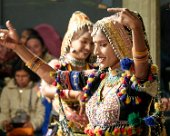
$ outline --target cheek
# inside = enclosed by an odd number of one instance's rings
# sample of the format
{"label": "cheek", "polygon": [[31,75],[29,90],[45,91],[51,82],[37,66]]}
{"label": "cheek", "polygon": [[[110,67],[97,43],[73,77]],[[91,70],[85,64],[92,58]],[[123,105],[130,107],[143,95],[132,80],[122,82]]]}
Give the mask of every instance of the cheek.
{"label": "cheek", "polygon": [[84,46],[84,44],[83,46],[80,42],[76,41],[77,42],[73,42],[72,47],[77,51],[79,51],[83,50]]}
{"label": "cheek", "polygon": [[33,53],[34,51],[37,55],[41,55],[43,51],[42,52],[42,48],[38,47],[34,48],[34,49]]}
{"label": "cheek", "polygon": [[21,82],[25,85],[27,85],[29,83],[29,79],[23,79],[23,82]]}

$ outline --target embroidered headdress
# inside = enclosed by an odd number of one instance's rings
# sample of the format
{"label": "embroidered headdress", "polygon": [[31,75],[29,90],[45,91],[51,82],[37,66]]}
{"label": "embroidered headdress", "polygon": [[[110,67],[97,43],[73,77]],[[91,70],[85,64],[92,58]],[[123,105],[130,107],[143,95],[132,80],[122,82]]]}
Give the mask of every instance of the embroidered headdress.
{"label": "embroidered headdress", "polygon": [[[96,33],[98,29],[102,30],[103,34],[104,33],[112,47],[113,47],[114,51],[114,52],[119,59],[122,59],[126,57],[131,58],[132,58],[132,33],[130,29],[124,26],[123,25],[116,22],[114,22],[114,20],[117,16],[115,15],[113,15],[109,17],[106,17],[98,21],[94,24],[93,28],[92,37]],[[149,52],[149,47],[145,30],[144,24],[142,18],[139,13],[135,12],[133,13],[137,15],[136,16],[141,20],[143,26],[143,30],[145,37],[145,42]],[[152,62],[152,59],[149,53],[149,57]]]}
{"label": "embroidered headdress", "polygon": [[118,23],[113,23],[114,19],[116,16],[112,15],[114,16],[106,17],[104,18],[96,22],[96,23],[93,28],[93,32],[92,35],[94,35],[98,29],[101,29],[102,31],[105,35],[109,41],[114,50],[114,52],[119,59],[121,59],[125,57],[127,57],[131,58],[132,56],[131,47],[132,49],[132,44],[130,36],[128,35],[128,31],[125,30],[124,26]]}
{"label": "embroidered headdress", "polygon": [[63,55],[69,52],[69,46],[73,37],[74,33],[75,33],[79,30],[86,26],[88,27],[92,27],[93,24],[90,20],[88,16],[84,13],[80,11],[75,11],[72,15],[69,22],[68,26],[67,31],[64,37],[61,48],[61,55]]}

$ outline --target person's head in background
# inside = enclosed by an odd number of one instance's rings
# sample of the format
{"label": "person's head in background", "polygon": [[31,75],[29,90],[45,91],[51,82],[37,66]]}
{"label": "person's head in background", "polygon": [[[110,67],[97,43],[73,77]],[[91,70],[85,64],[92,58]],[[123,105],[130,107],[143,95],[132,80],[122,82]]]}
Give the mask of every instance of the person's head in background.
{"label": "person's head in background", "polygon": [[25,63],[20,59],[15,63],[15,65],[13,69],[13,76],[15,80],[15,81],[18,86],[19,87],[23,88],[27,86],[30,81],[37,82],[40,80],[40,77],[38,76],[33,72],[26,66],[25,67]]}
{"label": "person's head in background", "polygon": [[63,40],[61,50],[61,55],[69,54],[70,55],[74,58],[78,60],[87,60],[88,56],[89,57],[91,53],[92,55],[93,48],[93,44],[91,34],[91,32],[93,24],[90,20],[88,16],[82,12],[78,11],[77,11],[73,13],[70,19],[68,26],[68,28]]}
{"label": "person's head in background", "polygon": [[32,52],[38,56],[43,59],[44,54],[48,51],[47,50],[45,46],[44,42],[41,36],[39,35],[30,35],[27,39],[26,43],[26,47],[32,51]]}
{"label": "person's head in background", "polygon": [[2,46],[0,46],[0,62],[3,62],[4,59],[6,59],[6,56],[9,51],[10,50]]}
{"label": "person's head in background", "polygon": [[20,44],[21,42],[24,46],[26,42],[28,37],[31,35],[38,35],[39,33],[35,30],[32,28],[27,28],[23,30],[21,34],[20,40]]}
{"label": "person's head in background", "polygon": [[15,66],[13,70],[14,78],[15,82],[18,87],[23,88],[27,87],[27,86],[31,80],[31,75],[32,73],[25,65],[20,59]]}

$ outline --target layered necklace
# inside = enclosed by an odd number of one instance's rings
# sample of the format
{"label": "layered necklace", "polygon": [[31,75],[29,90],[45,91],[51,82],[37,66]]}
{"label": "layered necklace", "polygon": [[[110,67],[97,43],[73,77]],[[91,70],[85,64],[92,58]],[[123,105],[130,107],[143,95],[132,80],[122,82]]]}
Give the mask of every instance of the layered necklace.
{"label": "layered necklace", "polygon": [[[102,102],[102,101],[104,98],[112,89],[114,87],[117,85],[118,85],[119,81],[119,77],[120,78],[122,72],[120,70],[116,69],[113,70],[109,69],[109,72],[106,76],[102,81],[99,86],[97,90],[97,95],[98,103]],[[103,95],[105,96],[102,96],[102,91],[104,87],[104,86],[108,87],[108,91]]]}
{"label": "layered necklace", "polygon": [[77,67],[84,67],[86,64],[85,60],[78,60],[74,58],[70,55],[69,54],[65,57],[68,59],[69,63],[71,63],[72,66]]}

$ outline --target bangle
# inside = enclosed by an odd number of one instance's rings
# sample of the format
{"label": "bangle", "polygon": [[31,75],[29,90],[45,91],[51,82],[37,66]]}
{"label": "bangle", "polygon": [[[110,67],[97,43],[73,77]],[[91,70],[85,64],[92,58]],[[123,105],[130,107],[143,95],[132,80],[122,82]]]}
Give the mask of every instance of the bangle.
{"label": "bangle", "polygon": [[64,89],[66,90],[61,90],[60,94],[61,98],[68,98],[68,90]]}
{"label": "bangle", "polygon": [[142,63],[148,61],[148,55],[144,56],[143,58],[139,58],[133,57],[134,61],[136,61]]}
{"label": "bangle", "polygon": [[142,58],[146,56],[148,56],[148,50],[147,49],[143,51],[135,51],[134,47],[132,50],[133,56],[133,57],[138,58]]}
{"label": "bangle", "polygon": [[70,93],[71,90],[68,90],[68,98],[71,98]]}
{"label": "bangle", "polygon": [[38,58],[34,56],[32,56],[34,57],[30,59],[32,60],[29,60],[26,64],[27,67],[31,69],[32,69],[33,65],[35,65],[35,60],[36,62]]}
{"label": "bangle", "polygon": [[[39,68],[39,67],[43,65],[45,63],[40,59],[38,59],[38,62],[33,65],[32,69],[35,73]],[[35,62],[36,62],[36,61],[35,60]]]}
{"label": "bangle", "polygon": [[39,69],[40,66],[44,64],[44,61],[39,58],[34,56],[31,60],[26,63],[26,66],[30,69],[35,72]]}
{"label": "bangle", "polygon": [[63,90],[62,90],[66,98],[69,98],[69,91],[71,90],[65,89]]}

